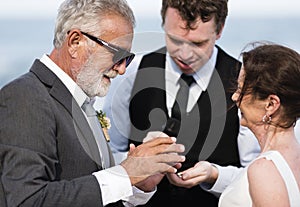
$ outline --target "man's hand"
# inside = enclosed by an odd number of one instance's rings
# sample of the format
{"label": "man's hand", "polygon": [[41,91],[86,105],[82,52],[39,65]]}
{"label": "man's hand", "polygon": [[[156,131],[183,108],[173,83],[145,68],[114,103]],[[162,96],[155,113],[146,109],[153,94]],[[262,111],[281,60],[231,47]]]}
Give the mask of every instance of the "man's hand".
{"label": "man's hand", "polygon": [[130,149],[128,153],[128,157],[121,164],[125,169],[129,176],[131,183],[142,190],[147,191],[152,191],[155,187],[161,180],[165,173],[176,173],[177,171],[176,166],[180,163],[185,161],[185,157],[178,154],[184,152],[184,146],[180,144],[176,144],[176,139],[169,137],[159,137],[145,142],[142,144],[136,147],[132,144],[130,145]]}

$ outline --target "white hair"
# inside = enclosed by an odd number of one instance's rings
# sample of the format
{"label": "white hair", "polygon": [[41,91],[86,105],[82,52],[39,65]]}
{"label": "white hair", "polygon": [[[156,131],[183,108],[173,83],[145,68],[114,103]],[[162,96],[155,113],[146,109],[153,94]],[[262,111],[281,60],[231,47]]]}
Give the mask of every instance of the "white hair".
{"label": "white hair", "polygon": [[53,43],[55,48],[60,48],[63,42],[67,35],[67,32],[73,29],[79,29],[86,32],[92,32],[99,29],[95,26],[98,25],[102,18],[98,18],[107,14],[116,14],[121,16],[125,18],[134,27],[135,23],[135,19],[132,11],[125,0],[65,0],[59,8],[57,17],[56,21],[54,38]]}

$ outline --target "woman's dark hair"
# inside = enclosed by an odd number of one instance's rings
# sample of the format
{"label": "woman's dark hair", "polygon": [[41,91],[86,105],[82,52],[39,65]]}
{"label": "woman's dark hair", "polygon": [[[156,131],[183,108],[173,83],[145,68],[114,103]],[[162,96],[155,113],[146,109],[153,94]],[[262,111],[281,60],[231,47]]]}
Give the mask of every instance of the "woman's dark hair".
{"label": "woman's dark hair", "polygon": [[163,25],[165,22],[165,17],[168,6],[174,8],[178,10],[181,18],[187,22],[187,29],[193,29],[193,23],[200,17],[203,22],[208,22],[215,16],[216,31],[218,35],[222,28],[225,23],[226,18],[228,14],[228,8],[227,6],[228,0],[162,0],[162,7],[161,11],[162,21]]}
{"label": "woman's dark hair", "polygon": [[280,126],[287,128],[293,125],[300,116],[300,55],[295,51],[287,47],[275,44],[263,44],[247,52],[242,52],[242,60],[245,73],[245,78],[243,86],[241,90],[241,96],[239,100],[241,102],[244,94],[251,94],[255,99],[262,100],[266,99],[270,95],[276,95],[280,98],[281,106],[281,118],[280,123],[276,123]]}

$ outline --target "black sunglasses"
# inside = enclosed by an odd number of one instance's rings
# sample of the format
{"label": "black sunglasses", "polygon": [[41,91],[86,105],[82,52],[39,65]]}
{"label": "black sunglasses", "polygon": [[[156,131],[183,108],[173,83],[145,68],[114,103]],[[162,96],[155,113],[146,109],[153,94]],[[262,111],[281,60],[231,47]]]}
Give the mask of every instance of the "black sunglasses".
{"label": "black sunglasses", "polygon": [[135,56],[135,54],[128,51],[119,47],[109,43],[103,40],[89,34],[84,32],[81,32],[82,34],[86,36],[90,39],[94,41],[100,45],[104,47],[114,54],[113,59],[113,61],[115,65],[119,65],[123,63],[124,59],[126,62],[126,67],[129,65]]}

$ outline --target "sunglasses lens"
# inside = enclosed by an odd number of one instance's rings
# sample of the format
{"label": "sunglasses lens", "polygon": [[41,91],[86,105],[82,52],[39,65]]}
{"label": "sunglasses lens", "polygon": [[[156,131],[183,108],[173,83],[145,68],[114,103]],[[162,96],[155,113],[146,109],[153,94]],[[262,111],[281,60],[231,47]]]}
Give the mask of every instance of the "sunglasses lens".
{"label": "sunglasses lens", "polygon": [[131,54],[133,55],[131,55],[127,57],[126,58],[126,67],[131,63],[134,58],[135,55]]}
{"label": "sunglasses lens", "polygon": [[135,55],[131,54],[133,55],[130,55],[126,57],[124,57],[120,59],[118,58],[120,60],[116,61],[115,65],[121,65],[125,60],[126,62],[126,67],[131,63]]}
{"label": "sunglasses lens", "polygon": [[[115,65],[120,65],[124,62],[125,58],[124,58],[120,60],[115,63]],[[126,65],[127,67],[127,63],[126,61]]]}

